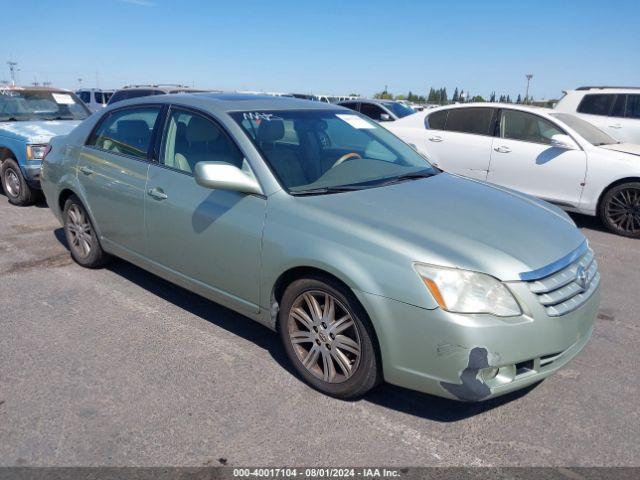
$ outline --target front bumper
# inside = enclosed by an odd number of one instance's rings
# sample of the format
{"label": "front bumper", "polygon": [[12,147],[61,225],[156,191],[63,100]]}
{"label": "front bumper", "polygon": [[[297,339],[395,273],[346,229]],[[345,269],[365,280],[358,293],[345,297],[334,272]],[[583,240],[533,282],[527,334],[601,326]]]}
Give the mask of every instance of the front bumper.
{"label": "front bumper", "polygon": [[[382,358],[384,379],[390,383],[422,392],[459,400],[474,401],[485,400],[526,387],[547,377],[562,367],[579,353],[590,338],[600,302],[600,288],[596,289],[589,299],[576,310],[561,316],[550,317],[525,282],[513,282],[509,286],[526,310],[520,317],[501,318],[488,315],[465,315],[449,313],[440,309],[428,310],[380,296],[359,292],[355,292],[370,315],[378,336]],[[490,378],[486,375],[494,367],[498,368],[497,376]]]}
{"label": "front bumper", "polygon": [[29,187],[39,189],[41,188],[40,184],[41,170],[42,165],[41,162],[28,162],[27,165],[21,167],[22,173]]}

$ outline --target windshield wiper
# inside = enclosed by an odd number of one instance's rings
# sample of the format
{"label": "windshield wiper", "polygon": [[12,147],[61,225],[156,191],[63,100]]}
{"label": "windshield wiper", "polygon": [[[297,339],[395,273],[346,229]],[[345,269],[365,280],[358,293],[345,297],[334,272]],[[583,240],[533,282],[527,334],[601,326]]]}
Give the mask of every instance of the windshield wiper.
{"label": "windshield wiper", "polygon": [[307,189],[303,190],[291,191],[290,193],[295,196],[316,195],[328,194],[346,192],[359,190],[367,187],[354,186],[344,185],[346,186],[323,187]]}
{"label": "windshield wiper", "polygon": [[407,173],[388,179],[376,184],[376,186],[396,184],[404,181],[411,180],[426,178],[436,175],[436,173],[431,171],[419,171],[417,172],[413,172]]}
{"label": "windshield wiper", "polygon": [[44,117],[42,118],[46,121],[57,120],[72,120],[76,119],[72,116],[64,116],[58,115],[60,116],[48,117]]}

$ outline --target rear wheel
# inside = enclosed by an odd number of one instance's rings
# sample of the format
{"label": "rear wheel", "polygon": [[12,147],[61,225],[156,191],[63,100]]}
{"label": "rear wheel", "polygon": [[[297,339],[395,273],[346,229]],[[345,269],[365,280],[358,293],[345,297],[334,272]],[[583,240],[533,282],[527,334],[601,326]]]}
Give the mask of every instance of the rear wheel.
{"label": "rear wheel", "polygon": [[288,357],[302,378],[310,385],[326,394],[341,398],[354,398],[362,395],[374,387],[381,378],[379,364],[374,343],[374,334],[366,314],[351,292],[338,283],[329,278],[307,278],[295,281],[287,288],[283,296],[279,316],[279,331]]}
{"label": "rear wheel", "polygon": [[606,227],[612,232],[624,236],[635,238],[640,238],[640,182],[631,182],[615,186],[608,190],[604,195],[600,204],[599,216]]}
{"label": "rear wheel", "polygon": [[21,171],[16,161],[12,158],[8,158],[2,162],[2,166],[0,170],[0,176],[2,179],[2,185],[9,202],[15,205],[22,206],[33,204],[37,198],[37,192],[30,188],[23,176]]}
{"label": "rear wheel", "polygon": [[102,249],[98,239],[97,235],[85,208],[80,201],[75,195],[71,195],[66,201],[63,211],[64,229],[65,234],[72,258],[80,265],[89,268],[98,268],[105,264],[109,257]]}

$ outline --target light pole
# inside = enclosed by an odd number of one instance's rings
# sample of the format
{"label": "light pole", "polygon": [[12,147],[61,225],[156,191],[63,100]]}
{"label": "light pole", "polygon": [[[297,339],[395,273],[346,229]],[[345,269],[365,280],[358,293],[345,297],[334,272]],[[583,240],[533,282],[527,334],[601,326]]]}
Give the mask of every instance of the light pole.
{"label": "light pole", "polygon": [[12,86],[15,86],[16,82],[15,81],[15,71],[18,64],[17,62],[13,61],[8,61],[7,63],[9,67],[10,71],[11,78],[11,82]]}
{"label": "light pole", "polygon": [[526,74],[527,83],[526,90],[525,99],[525,103],[529,103],[529,90],[530,82],[533,77],[533,74]]}

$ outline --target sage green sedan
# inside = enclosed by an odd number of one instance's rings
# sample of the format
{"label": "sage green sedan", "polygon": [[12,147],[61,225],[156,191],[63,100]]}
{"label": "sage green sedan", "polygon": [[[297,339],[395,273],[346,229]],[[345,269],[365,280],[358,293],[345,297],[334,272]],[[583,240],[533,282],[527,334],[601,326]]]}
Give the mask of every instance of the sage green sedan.
{"label": "sage green sedan", "polygon": [[192,94],[142,98],[118,103],[89,118],[67,136],[53,138],[42,169],[42,186],[52,211],[62,223],[73,259],[82,266],[96,268],[115,255],[266,325],[280,335],[286,353],[301,378],[323,393],[343,398],[360,396],[382,381],[453,399],[479,401],[525,387],[552,374],[578,354],[590,338],[599,302],[599,274],[592,250],[569,217],[552,205],[503,188],[441,172],[409,146],[382,127],[355,112],[333,105],[294,99],[231,94]]}

